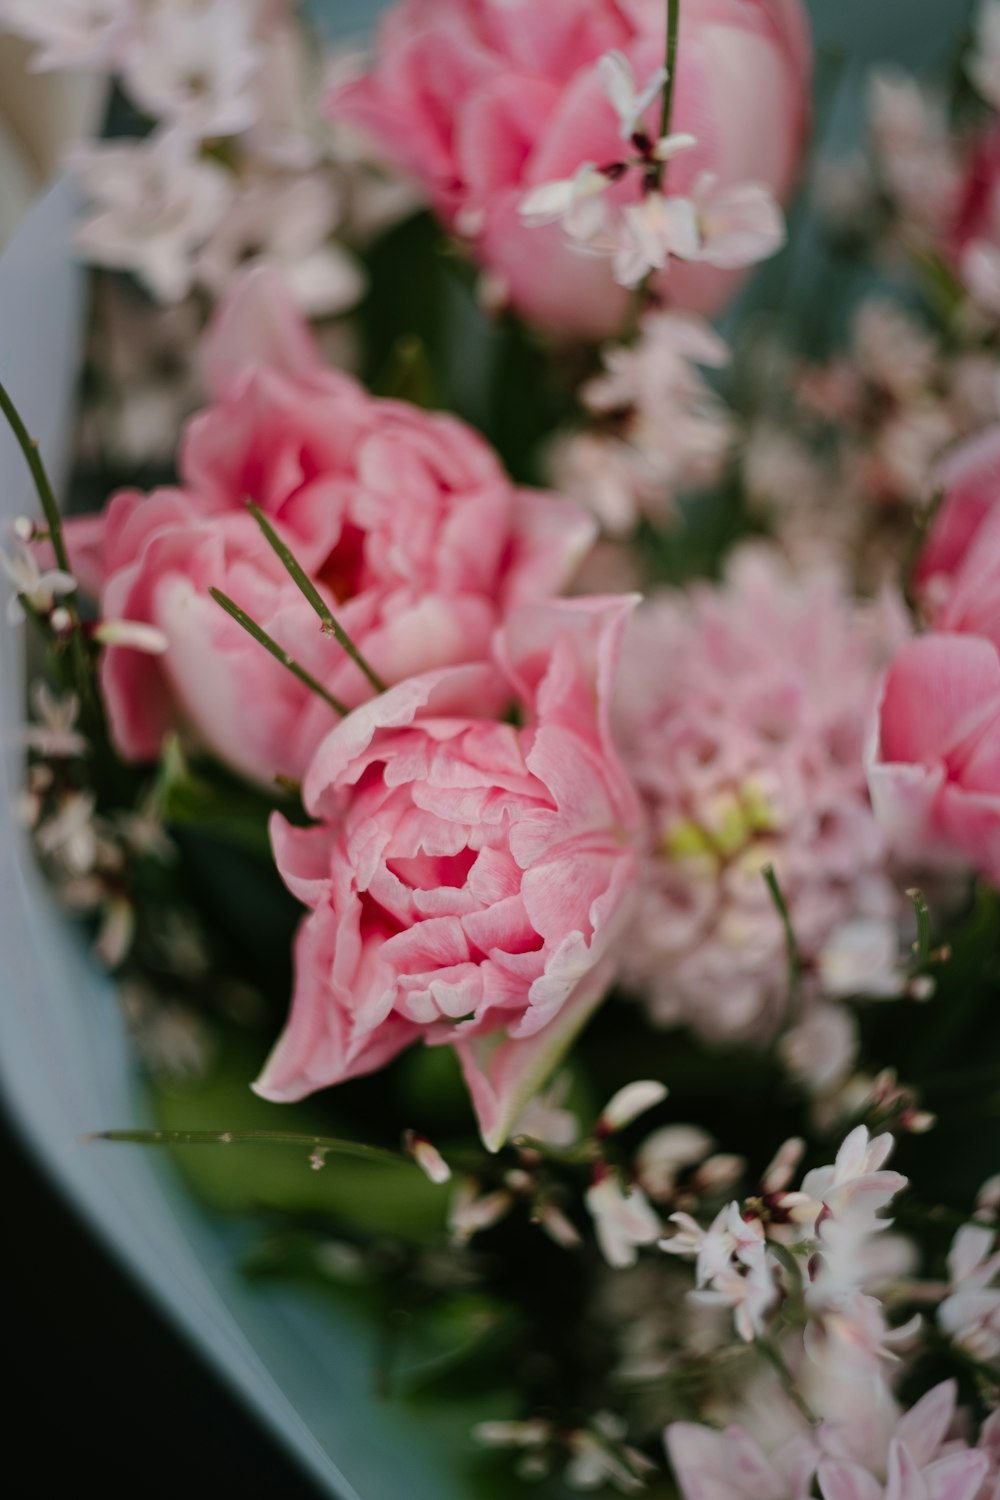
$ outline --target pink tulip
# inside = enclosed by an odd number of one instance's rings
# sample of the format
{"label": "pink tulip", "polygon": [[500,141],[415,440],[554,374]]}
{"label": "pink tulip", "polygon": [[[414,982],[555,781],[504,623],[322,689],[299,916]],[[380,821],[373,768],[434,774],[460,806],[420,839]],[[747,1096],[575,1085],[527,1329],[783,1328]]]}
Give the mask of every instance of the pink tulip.
{"label": "pink tulip", "polygon": [[914,581],[931,624],[938,630],[983,635],[1000,648],[1000,426],[994,426],[956,448],[938,468],[936,480],[944,496],[914,573]]}
{"label": "pink tulip", "polygon": [[[311,909],[296,944],[296,983],[290,1019],[256,1087],[264,1097],[284,1103],[380,1066],[414,1040],[456,1046],[486,1144],[494,1150],[601,998],[612,976],[617,942],[631,911],[636,875],[637,804],[608,732],[607,707],[623,624],[633,600],[611,597],[529,606],[514,613],[496,638],[493,661],[434,672],[401,684],[355,711],[323,740],[305,778],[303,801],[320,826],[300,830],[276,815],[272,828],[275,857],[289,889]],[[518,724],[499,716],[512,701]]]}
{"label": "pink tulip", "polygon": [[[519,209],[530,188],[572,176],[583,163],[612,163],[623,155],[619,120],[602,87],[597,61],[611,49],[623,53],[640,85],[664,62],[666,9],[661,0],[504,0],[400,0],[381,25],[373,70],[336,91],[330,105],[336,118],[353,123],[377,143],[387,160],[416,180],[445,224],[465,239],[519,312],[556,332],[585,337],[601,337],[620,329],[631,295],[615,282],[610,263],[567,246],[560,224],[528,228]],[[683,0],[672,130],[697,136],[697,145],[669,163],[670,192],[689,195],[702,173],[714,173],[722,188],[752,181],[783,197],[794,179],[807,124],[811,42],[801,0]],[[710,312],[718,308],[736,283],[733,275],[714,267],[676,264],[657,287],[680,307]],[[654,139],[659,133],[659,99],[646,109],[641,123]],[[618,196],[639,191],[622,184]]]}
{"label": "pink tulip", "polygon": [[147,622],[165,633],[168,650],[155,660],[120,646],[105,651],[102,684],[113,736],[128,760],[154,759],[168,729],[183,728],[241,774],[267,784],[278,772],[299,779],[331,723],[332,709],[265,653],[208,595],[212,586],[231,596],[339,700],[352,707],[371,694],[370,683],[337,643],[320,632],[319,620],[275,557],[245,507],[250,498],[267,514],[373,669],[388,684],[436,667],[483,657],[496,625],[520,603],[547,597],[563,588],[592,538],[592,523],[573,503],[551,494],[515,488],[486,444],[460,420],[369,396],[351,377],[323,368],[314,344],[277,278],[262,270],[247,277],[222,309],[207,341],[204,360],[213,403],[190,422],[183,440],[180,489],[115,495],[96,528],[92,517],[70,529],[70,547],[105,616]]}
{"label": "pink tulip", "polygon": [[869,784],[875,812],[899,855],[907,860],[936,862],[963,856],[994,882],[1000,883],[1000,657],[993,643],[970,635],[930,634],[904,644],[888,671],[878,716],[878,736],[869,768]]}

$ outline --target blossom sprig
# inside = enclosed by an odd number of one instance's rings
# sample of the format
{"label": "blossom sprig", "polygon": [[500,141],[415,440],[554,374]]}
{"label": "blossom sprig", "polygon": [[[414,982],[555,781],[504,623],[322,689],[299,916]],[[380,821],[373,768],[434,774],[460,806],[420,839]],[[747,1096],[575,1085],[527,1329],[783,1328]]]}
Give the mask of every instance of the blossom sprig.
{"label": "blossom sprig", "polygon": [[[604,54],[596,65],[601,84],[620,121],[620,134],[632,150],[622,157],[605,163],[582,162],[571,176],[540,183],[523,195],[518,210],[528,228],[560,223],[573,246],[582,252],[611,258],[617,283],[628,288],[638,287],[651,273],[667,271],[671,259],[705,263],[718,269],[737,270],[769,257],[785,243],[784,215],[769,189],[760,183],[721,184],[715,174],[702,171],[688,195],[663,192],[664,167],[680,153],[698,146],[697,138],[687,132],[669,133],[672,70],[661,67],[640,87],[628,59],[617,50]],[[656,139],[642,127],[642,117],[659,94],[663,97],[662,130]],[[608,203],[607,190],[624,184],[638,196],[616,207]],[[670,52],[676,56],[675,7],[671,7]]]}

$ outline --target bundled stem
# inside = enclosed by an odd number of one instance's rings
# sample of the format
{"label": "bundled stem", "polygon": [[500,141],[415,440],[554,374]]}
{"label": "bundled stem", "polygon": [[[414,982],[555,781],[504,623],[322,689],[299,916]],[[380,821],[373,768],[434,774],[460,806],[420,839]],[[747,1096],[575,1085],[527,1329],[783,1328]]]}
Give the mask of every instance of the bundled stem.
{"label": "bundled stem", "polygon": [[291,550],[278,535],[260,508],[254,502],[249,502],[248,507],[268,543],[321,621],[324,631],[333,636],[366,677],[377,693],[386,691],[385,685],[368,663],[334,616],[312,580],[295,557]]}
{"label": "bundled stem", "polygon": [[337,698],[304,667],[287,652],[255,621],[230,598],[220,590],[213,587],[209,591],[212,598],[256,641],[305,686],[322,698],[340,716],[345,717],[349,711],[346,705]]}

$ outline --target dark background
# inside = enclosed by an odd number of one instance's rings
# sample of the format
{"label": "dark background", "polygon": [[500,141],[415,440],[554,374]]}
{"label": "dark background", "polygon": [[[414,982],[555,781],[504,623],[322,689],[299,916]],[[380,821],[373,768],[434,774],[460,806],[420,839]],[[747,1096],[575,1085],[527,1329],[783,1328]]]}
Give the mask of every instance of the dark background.
{"label": "dark background", "polygon": [[4,1403],[8,1456],[26,1477],[5,1490],[14,1500],[57,1499],[91,1479],[105,1500],[157,1500],[232,1495],[248,1500],[322,1500],[319,1491],[160,1316],[48,1182],[0,1114],[0,1171],[6,1208],[0,1255],[10,1392]]}

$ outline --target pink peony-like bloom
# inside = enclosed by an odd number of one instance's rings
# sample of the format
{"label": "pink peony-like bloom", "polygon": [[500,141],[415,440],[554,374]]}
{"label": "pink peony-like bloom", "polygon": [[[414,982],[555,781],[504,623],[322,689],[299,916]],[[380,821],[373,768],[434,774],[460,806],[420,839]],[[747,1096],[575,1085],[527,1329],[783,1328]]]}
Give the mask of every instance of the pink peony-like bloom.
{"label": "pink peony-like bloom", "polygon": [[548,597],[564,586],[592,539],[592,522],[570,500],[513,486],[487,444],[456,418],[369,396],[351,377],[325,368],[277,276],[261,269],[248,276],[224,305],[206,344],[205,367],[213,401],[186,429],[180,464],[182,486],[144,496],[131,491],[114,496],[102,517],[73,524],[69,539],[79,577],[98,594],[103,615],[153,624],[167,637],[167,651],[154,661],[119,647],[106,650],[101,681],[116,745],[129,760],[154,759],[167,730],[181,726],[228,764],[251,779],[268,783],[277,772],[300,779],[330,724],[331,708],[264,652],[208,595],[213,585],[229,595],[340,700],[352,708],[372,692],[364,675],[336,642],[321,633],[319,622],[245,508],[250,498],[267,514],[373,669],[388,684],[440,666],[484,657],[498,621],[522,602]]}
{"label": "pink peony-like bloom", "polygon": [[944,496],[913,574],[930,625],[936,630],[985,636],[1000,648],[1000,426],[994,426],[954,449],[938,467],[935,479]]}
{"label": "pink peony-like bloom", "polygon": [[[295,989],[290,1019],[255,1088],[265,1097],[283,1103],[380,1066],[416,1039],[457,1047],[486,1145],[495,1150],[604,993],[616,964],[615,948],[631,912],[636,877],[638,810],[634,793],[609,736],[607,706],[629,597],[543,603],[518,610],[498,632],[492,662],[447,669],[409,680],[359,708],[323,740],[305,778],[304,805],[322,824],[303,831],[276,816],[271,827],[277,864],[291,891],[311,909],[297,939]],[[521,727],[498,717],[513,699]]]}
{"label": "pink peony-like bloom", "polygon": [[[608,262],[567,246],[560,223],[528,228],[519,210],[529,192],[543,184],[573,179],[581,167],[620,160],[622,119],[605,93],[599,62],[610,51],[621,53],[636,80],[648,80],[663,63],[666,21],[663,0],[504,0],[401,0],[381,23],[375,64],[369,73],[336,91],[330,104],[335,117],[353,123],[374,139],[390,161],[415,178],[446,225],[467,240],[509,302],[526,316],[560,333],[601,337],[620,329],[630,297]],[[694,136],[698,142],[669,163],[670,193],[689,194],[706,173],[715,174],[720,190],[753,181],[781,197],[788,192],[798,163],[807,122],[810,44],[805,10],[799,0],[684,0],[671,129]],[[705,264],[685,264],[655,279],[677,306],[709,313],[720,305],[735,283],[733,274]],[[654,139],[659,135],[659,93],[636,122]],[[637,184],[621,182],[611,194],[626,203],[640,192]]]}
{"label": "pink peony-like bloom", "polygon": [[652,1015],[662,1023],[687,1022],[708,1037],[769,1036],[788,1001],[785,936],[761,872],[772,863],[787,902],[804,963],[811,967],[837,931],[859,915],[894,914],[896,899],[886,873],[883,841],[865,787],[864,736],[876,700],[878,673],[900,624],[886,612],[854,606],[836,575],[822,571],[795,581],[777,556],[761,546],[738,553],[723,584],[655,595],[633,621],[625,659],[619,717],[627,761],[644,797],[650,825],[640,920],[627,957],[627,977],[647,996]]}
{"label": "pink peony-like bloom", "polygon": [[965,858],[995,883],[1000,883],[1000,655],[994,643],[971,635],[933,633],[907,643],[897,652],[887,675],[877,717],[877,731],[869,766],[869,783],[875,812],[899,856],[921,864]]}

